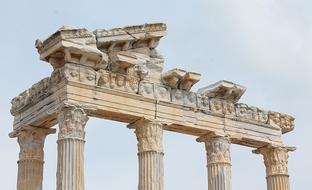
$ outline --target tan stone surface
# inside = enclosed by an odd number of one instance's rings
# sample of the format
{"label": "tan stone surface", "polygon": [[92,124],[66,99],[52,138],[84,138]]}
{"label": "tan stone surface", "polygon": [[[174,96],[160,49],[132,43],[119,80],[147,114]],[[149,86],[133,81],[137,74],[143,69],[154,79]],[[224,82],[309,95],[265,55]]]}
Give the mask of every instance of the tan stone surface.
{"label": "tan stone surface", "polygon": [[127,126],[130,128],[134,128],[138,143],[137,145],[138,149],[139,182],[138,189],[141,190],[164,190],[164,176],[163,155],[164,157],[163,148],[163,124],[156,120],[149,120],[142,118]]}
{"label": "tan stone surface", "polygon": [[290,188],[288,169],[288,152],[293,151],[296,149],[293,147],[278,147],[266,146],[253,151],[254,153],[263,155],[264,162],[266,169],[267,189],[270,190],[289,190]]}
{"label": "tan stone surface", "polygon": [[230,190],[232,189],[231,180],[231,165],[230,144],[231,144],[230,140],[226,137],[221,136],[217,136],[213,134],[209,134],[203,136],[198,139],[197,140],[197,141],[205,143],[207,158],[208,180],[208,189],[211,190]]}
{"label": "tan stone surface", "polygon": [[[288,189],[287,160],[284,153],[288,151],[283,144],[282,135],[293,130],[294,126],[294,118],[286,114],[262,109],[238,101],[247,89],[243,86],[227,81],[221,81],[203,88],[196,92],[192,92],[192,86],[200,80],[201,74],[180,69],[172,69],[163,73],[164,63],[164,58],[157,49],[160,39],[166,35],[166,25],[162,23],[153,23],[106,30],[100,29],[91,32],[86,29],[65,26],[61,28],[44,41],[36,40],[35,44],[41,59],[51,64],[54,70],[50,76],[38,82],[12,100],[11,112],[14,117],[13,131],[10,136],[15,137],[21,134],[27,134],[28,126],[32,126],[35,131],[46,130],[59,123],[58,151],[57,190],[84,190],[83,152],[84,146],[85,126],[89,116],[123,122],[134,128],[138,142],[139,176],[139,190],[163,190],[163,143],[162,134],[164,130],[196,136],[206,145],[209,179],[209,189],[222,190],[231,190],[231,168],[229,147],[231,143],[257,148],[259,153],[264,155],[268,178],[268,189],[281,190]],[[27,184],[37,184],[39,190],[42,179],[42,171],[43,153],[38,163],[32,162],[20,162],[19,167],[24,171],[32,170],[37,167],[39,172],[35,173],[35,182],[18,178],[19,190]],[[26,147],[34,145],[32,133],[20,144],[22,150],[20,155],[41,155],[35,151],[43,151],[43,143],[35,150]]]}
{"label": "tan stone surface", "polygon": [[57,174],[57,190],[84,190],[84,148],[85,130],[84,130],[86,123],[88,120],[88,116],[82,108],[73,106],[65,106],[61,108],[60,113],[58,117],[59,125],[60,130],[59,131],[57,144],[58,144]]}
{"label": "tan stone surface", "polygon": [[18,142],[20,147],[19,159],[18,164],[17,189],[18,190],[30,190],[28,189],[37,190],[42,190],[43,175],[44,155],[44,143],[47,135],[55,133],[55,129],[47,129],[31,127],[28,126],[15,133],[10,134],[11,137],[17,137]]}

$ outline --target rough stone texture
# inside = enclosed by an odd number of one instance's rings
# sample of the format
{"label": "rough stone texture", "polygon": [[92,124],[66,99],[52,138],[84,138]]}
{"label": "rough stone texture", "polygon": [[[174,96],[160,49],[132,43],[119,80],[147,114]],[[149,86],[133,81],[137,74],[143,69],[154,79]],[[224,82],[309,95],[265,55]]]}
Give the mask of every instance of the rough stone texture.
{"label": "rough stone texture", "polygon": [[55,133],[55,129],[47,129],[31,127],[27,127],[19,131],[15,134],[11,134],[11,137],[17,137],[20,148],[19,158],[18,165],[17,189],[18,190],[30,190],[28,189],[37,190],[42,190],[43,173],[44,155],[44,142],[47,135]]}
{"label": "rough stone texture", "polygon": [[[229,147],[229,142],[220,137],[226,136],[231,143],[257,148],[262,148],[267,146],[278,147],[284,147],[282,135],[293,130],[294,126],[294,118],[286,114],[261,109],[257,107],[238,102],[247,88],[232,82],[222,81],[202,88],[197,92],[193,92],[192,88],[201,78],[200,74],[179,69],[172,69],[163,73],[164,59],[160,52],[156,49],[162,37],[166,35],[166,25],[162,23],[154,23],[110,29],[99,29],[91,32],[86,29],[65,26],[43,41],[37,40],[35,44],[41,59],[51,64],[54,69],[50,76],[38,82],[12,100],[11,112],[14,117],[13,131],[9,136],[14,137],[32,126],[36,129],[43,128],[48,129],[59,123],[57,190],[84,190],[83,157],[85,125],[89,116],[135,124],[138,141],[139,159],[139,189],[163,189],[163,164],[162,131],[166,130],[201,137],[210,137],[207,141],[208,171],[212,177],[208,179],[212,189],[230,189],[230,170],[229,151],[225,151],[224,158],[221,153]],[[31,184],[40,184],[42,180],[42,168],[43,158],[39,157],[40,163],[35,160],[19,162],[20,173],[29,172],[26,176],[39,176],[28,178],[18,178],[19,187]],[[278,183],[282,189],[286,188],[288,179],[281,177],[275,177],[270,175],[267,180],[270,187]],[[23,149],[25,155],[32,155],[32,149]],[[24,142],[32,142],[31,134]],[[212,162],[215,154],[221,157]],[[21,143],[21,147],[30,143]],[[37,182],[30,182],[32,178]]]}
{"label": "rough stone texture", "polygon": [[216,98],[230,101],[235,103],[236,102],[237,102],[244,93],[246,90],[246,88],[242,86],[228,81],[223,80],[216,83],[200,89],[199,88],[198,93],[208,97],[211,98]]}

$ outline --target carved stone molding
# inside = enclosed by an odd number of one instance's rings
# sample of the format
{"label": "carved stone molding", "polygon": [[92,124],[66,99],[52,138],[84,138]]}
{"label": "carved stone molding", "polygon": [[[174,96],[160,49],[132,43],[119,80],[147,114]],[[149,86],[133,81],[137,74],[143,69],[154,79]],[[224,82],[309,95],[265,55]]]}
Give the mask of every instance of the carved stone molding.
{"label": "carved stone molding", "polygon": [[[108,88],[116,90],[120,90],[122,91],[134,93],[138,93],[139,81],[140,79],[136,77],[131,75],[127,75],[116,73],[111,72],[103,69],[96,71],[93,69],[89,67],[79,66],[72,64],[66,64],[62,70],[63,71],[59,71],[63,74],[58,74],[61,78],[64,75],[67,81],[71,81],[85,84],[86,85]],[[63,80],[58,80],[54,82],[59,82]]]}
{"label": "carved stone molding", "polygon": [[96,69],[105,68],[107,67],[108,56],[104,53],[97,49],[96,44],[96,40],[95,35],[91,32],[84,28],[77,28],[73,27],[63,26],[56,32],[48,38],[42,42],[40,40],[36,40],[36,47],[40,55],[40,59],[49,62],[53,67],[55,69],[62,67],[66,63],[71,63],[80,64],[92,67]]}
{"label": "carved stone molding", "polygon": [[210,108],[210,104],[209,99],[208,97],[197,94],[197,105],[198,109],[202,110],[205,113],[209,113]]}
{"label": "carved stone molding", "polygon": [[210,99],[210,105],[211,113],[218,115],[221,115],[222,116],[224,112],[223,111],[223,101],[219,99]]}
{"label": "carved stone molding", "polygon": [[174,103],[179,104],[184,106],[196,108],[197,106],[197,97],[196,93],[188,91],[186,91],[178,89],[172,89],[171,92],[171,101]]}
{"label": "carved stone molding", "polygon": [[183,77],[185,76],[186,72],[185,70],[179,69],[173,69],[171,70],[170,70],[162,74],[162,80],[164,84],[172,88],[178,88],[178,86]]}
{"label": "carved stone molding", "polygon": [[88,116],[82,108],[74,106],[65,106],[61,108],[58,118],[59,126],[60,130],[59,131],[58,138],[59,140],[67,138],[75,138],[84,140],[85,136],[85,132],[84,129],[86,124],[88,120]]}
{"label": "carved stone molding", "polygon": [[291,116],[284,114],[276,112],[271,112],[270,110],[269,115],[269,123],[270,125],[280,127],[282,131],[282,133],[286,133],[293,130],[294,126],[294,120],[296,119]]}
{"label": "carved stone molding", "polygon": [[163,101],[170,102],[171,100],[170,94],[171,88],[167,86],[162,85],[154,84],[154,93],[155,99]]}
{"label": "carved stone molding", "polygon": [[149,82],[142,81],[141,83],[140,81],[139,90],[139,94],[145,97],[150,98],[154,98],[154,84]]}
{"label": "carved stone molding", "polygon": [[133,128],[135,129],[135,133],[137,137],[138,143],[138,151],[139,153],[149,151],[153,151],[162,153],[163,151],[163,124],[157,121],[153,120],[148,120],[144,118],[142,118],[137,121],[133,123],[128,126],[129,128]]}
{"label": "carved stone molding", "polygon": [[204,142],[205,144],[206,151],[207,155],[207,161],[208,165],[212,164],[221,163],[226,163],[231,164],[230,145],[231,144],[229,139],[228,137],[220,136],[216,136],[212,134],[207,134],[209,135],[205,135],[197,139],[198,142]]}
{"label": "carved stone molding", "polygon": [[223,101],[223,111],[226,117],[229,118],[236,118],[236,113],[235,104],[231,102],[225,101]]}
{"label": "carved stone molding", "polygon": [[43,161],[44,157],[44,151],[43,149],[46,136],[50,134],[53,134],[57,131],[54,129],[48,129],[33,127],[25,127],[25,128],[15,133],[10,134],[10,138],[17,137],[18,142],[20,147],[19,159],[22,160],[38,160]]}
{"label": "carved stone molding", "polygon": [[31,104],[35,104],[36,103],[42,99],[46,97],[50,94],[50,78],[48,77],[41,80],[35,84],[29,89],[23,92],[18,96],[12,99],[11,103],[12,105],[11,109],[11,113],[14,115],[18,113],[19,111],[28,106]]}
{"label": "carved stone molding", "polygon": [[237,117],[247,120],[263,123],[267,123],[268,121],[268,112],[260,109],[256,107],[252,106],[248,106],[247,104],[240,103],[236,103],[238,104],[235,104],[236,109],[236,113]]}
{"label": "carved stone molding", "polygon": [[42,60],[50,62],[53,66],[54,70],[50,78],[46,78],[32,86],[32,87],[13,99],[11,111],[12,115],[22,117],[23,113],[44,99],[49,97],[47,104],[51,105],[59,100],[54,97],[49,96],[65,85],[74,85],[70,82],[80,83],[79,86],[84,85],[88,85],[92,89],[106,88],[133,94],[138,94],[146,98],[151,98],[155,102],[174,103],[173,107],[180,106],[185,110],[193,110],[195,113],[200,112],[211,115],[263,126],[274,129],[281,130],[283,134],[294,129],[294,118],[285,114],[274,112],[270,112],[245,104],[237,102],[244,93],[246,88],[238,84],[223,80],[216,83],[200,89],[197,93],[191,91],[192,86],[200,80],[201,75],[197,73],[185,71],[180,69],[175,69],[162,73],[164,60],[163,56],[155,49],[159,42],[160,38],[166,35],[166,25],[162,23],[155,23],[153,24],[145,24],[107,30],[101,29],[91,32],[84,28],[69,27],[67,26],[61,28],[41,43],[40,39],[36,41],[36,46]]}
{"label": "carved stone molding", "polygon": [[193,72],[187,72],[182,79],[179,84],[178,88],[182,90],[189,91],[190,91],[193,85],[200,81],[201,78],[201,74]]}
{"label": "carved stone molding", "polygon": [[166,25],[163,23],[153,23],[151,24],[137,25],[120,28],[114,28],[109,30],[103,29],[98,29],[94,31],[97,39],[97,46],[100,50],[104,52],[115,51],[128,50],[134,48],[138,48],[147,47],[152,49],[156,48],[159,42],[160,38],[166,35]]}
{"label": "carved stone molding", "polygon": [[237,102],[244,93],[246,90],[246,88],[242,86],[228,81],[223,80],[216,83],[200,89],[199,88],[198,93],[208,97],[211,98],[213,98],[225,100],[235,103]]}
{"label": "carved stone molding", "polygon": [[264,163],[266,167],[266,172],[267,176],[280,175],[288,175],[288,152],[293,151],[296,149],[293,147],[276,147],[266,146],[268,147],[263,147],[253,151],[253,153],[260,154],[262,154],[264,159]]}
{"label": "carved stone molding", "polygon": [[210,114],[221,117],[225,117],[230,119],[264,125],[272,128],[279,129],[284,133],[291,131],[294,127],[294,118],[288,115],[276,112],[262,110],[256,107],[241,103],[236,103],[218,98],[211,98],[201,93],[195,93],[190,91],[173,88],[173,90],[170,86],[148,80],[142,80],[136,70],[129,70],[127,74],[118,73],[103,69],[97,71],[93,68],[81,65],[70,63],[66,63],[63,67],[54,70],[50,78],[45,78],[12,100],[12,106],[11,111],[13,115],[16,115],[24,110],[25,110],[48,96],[58,89],[61,83],[75,82],[90,86],[117,90],[140,95],[149,98],[166,102],[171,102],[178,105],[200,111],[206,114]]}
{"label": "carved stone molding", "polygon": [[200,74],[193,72],[186,72],[185,70],[179,69],[172,69],[162,74],[162,82],[166,85],[174,89],[179,89],[185,91],[190,91],[193,85],[197,83],[200,80],[201,76]]}

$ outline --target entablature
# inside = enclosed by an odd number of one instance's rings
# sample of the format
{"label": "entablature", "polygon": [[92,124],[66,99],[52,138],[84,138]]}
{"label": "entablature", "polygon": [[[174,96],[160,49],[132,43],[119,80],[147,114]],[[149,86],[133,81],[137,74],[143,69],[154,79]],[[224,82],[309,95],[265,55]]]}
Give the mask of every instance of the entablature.
{"label": "entablature", "polygon": [[[286,114],[265,110],[239,102],[240,98],[247,89],[243,86],[227,81],[221,81],[203,88],[196,92],[191,91],[192,86],[200,80],[201,75],[197,73],[180,69],[173,69],[163,73],[163,58],[156,49],[159,39],[166,34],[166,26],[162,24],[146,24],[137,26],[106,30],[97,30],[93,33],[85,29],[63,27],[43,42],[37,40],[36,45],[41,59],[50,63],[54,69],[52,75],[40,81],[13,99],[11,112],[14,117],[14,130],[19,130],[24,126],[38,126],[43,124],[47,127],[51,127],[56,124],[57,110],[65,104],[70,104],[82,106],[90,116],[115,120],[128,123],[132,122],[142,117],[159,120],[166,123],[166,130],[198,136],[211,132],[222,133],[232,138],[232,142],[254,147],[259,147],[268,144],[282,144],[281,135],[294,129],[294,118]],[[122,48],[115,48],[122,43]]]}

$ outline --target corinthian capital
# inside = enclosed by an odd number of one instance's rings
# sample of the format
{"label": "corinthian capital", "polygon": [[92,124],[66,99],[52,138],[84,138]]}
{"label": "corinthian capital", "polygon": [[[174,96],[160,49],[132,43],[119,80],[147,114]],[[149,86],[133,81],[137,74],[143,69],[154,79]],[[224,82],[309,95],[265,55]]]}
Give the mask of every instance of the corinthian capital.
{"label": "corinthian capital", "polygon": [[135,132],[138,142],[138,149],[139,153],[142,152],[150,151],[163,152],[163,147],[162,143],[163,139],[163,124],[158,121],[152,120],[148,120],[144,118],[143,118],[131,124],[127,127],[131,128],[135,128]]}
{"label": "corinthian capital", "polygon": [[209,133],[209,134],[202,136],[197,139],[198,142],[204,142],[207,154],[207,162],[208,164],[221,163],[231,163],[230,148],[230,140],[228,137],[222,136],[217,136],[219,135]]}
{"label": "corinthian capital", "polygon": [[68,106],[62,108],[59,114],[58,119],[60,129],[58,137],[59,139],[70,138],[74,138],[83,139],[85,138],[85,134],[84,129],[85,125],[88,120],[88,116],[82,108],[74,106]]}
{"label": "corinthian capital", "polygon": [[21,160],[30,159],[34,159],[43,161],[44,157],[44,151],[43,151],[45,139],[48,134],[53,134],[57,130],[53,129],[48,129],[33,127],[25,127],[25,128],[11,136],[12,137],[17,137],[18,142],[20,147],[19,159]]}
{"label": "corinthian capital", "polygon": [[260,154],[262,154],[264,159],[264,163],[266,167],[266,172],[267,176],[278,175],[288,175],[288,153],[289,151],[293,151],[296,149],[293,147],[276,147],[266,146],[253,151],[253,153]]}

